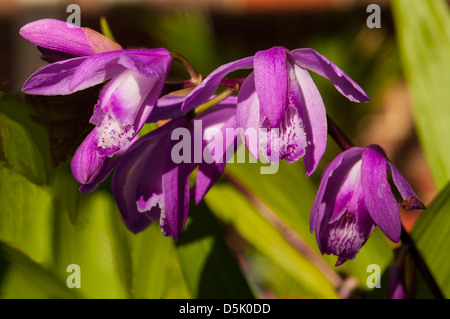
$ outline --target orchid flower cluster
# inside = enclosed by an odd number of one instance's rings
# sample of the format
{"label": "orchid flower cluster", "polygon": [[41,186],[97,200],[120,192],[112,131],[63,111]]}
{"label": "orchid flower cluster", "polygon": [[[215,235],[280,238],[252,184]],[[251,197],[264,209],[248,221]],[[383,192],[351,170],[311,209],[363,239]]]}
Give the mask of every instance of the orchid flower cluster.
{"label": "orchid flower cluster", "polygon": [[[182,57],[165,49],[125,49],[109,38],[88,28],[79,28],[59,20],[45,19],[26,24],[20,31],[22,36],[38,46],[44,60],[50,63],[30,76],[22,88],[25,93],[36,95],[67,95],[100,84],[104,84],[90,118],[93,129],[79,146],[71,162],[72,173],[83,193],[94,191],[109,175],[113,173],[111,187],[123,221],[130,231],[138,233],[157,220],[164,235],[179,238],[183,230],[188,215],[191,196],[197,205],[223,173],[231,149],[242,143],[257,160],[261,154],[270,162],[284,160],[291,163],[303,158],[307,177],[315,172],[324,153],[331,127],[323,100],[308,71],[313,72],[331,81],[340,93],[352,102],[368,102],[369,98],[362,88],[329,59],[310,48],[290,50],[283,47],[273,47],[219,67],[202,80]],[[323,170],[320,184],[310,217],[310,231],[314,232],[321,253],[338,255],[337,265],[354,258],[377,225],[392,242],[400,241],[401,227],[399,204],[408,209],[425,209],[408,183],[380,146],[355,147],[350,144],[340,143],[344,150]],[[194,120],[202,121],[202,150],[208,150],[209,160],[196,161],[189,153],[187,161],[174,161],[172,156],[177,142],[172,133],[179,129],[194,133]],[[191,74],[191,80],[185,82],[183,87],[193,88],[186,96],[162,94],[174,58],[183,62]],[[237,132],[230,141],[224,141],[220,147],[211,148],[205,135],[212,129],[222,131],[233,129]],[[164,119],[164,125],[142,136],[137,135],[146,123],[153,123]],[[250,74],[242,79],[227,78],[228,73],[247,68]],[[267,134],[251,139],[245,132],[252,130],[258,132],[263,129]],[[195,184],[191,186],[190,177],[196,169]],[[217,94],[220,87],[226,88]]]}

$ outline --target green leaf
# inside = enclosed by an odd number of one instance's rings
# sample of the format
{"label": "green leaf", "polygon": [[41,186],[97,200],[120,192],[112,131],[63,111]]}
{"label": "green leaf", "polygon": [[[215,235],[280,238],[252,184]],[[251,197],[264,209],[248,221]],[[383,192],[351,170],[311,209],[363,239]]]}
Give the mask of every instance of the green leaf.
{"label": "green leaf", "polygon": [[133,290],[135,298],[148,298],[152,299],[169,298],[190,298],[190,294],[186,285],[180,268],[173,238],[164,237],[157,223],[153,223],[149,228],[138,234],[131,237],[130,245],[132,250],[133,266]]}
{"label": "green leaf", "polygon": [[36,298],[41,299],[45,298],[60,299],[66,298],[71,299],[78,297],[77,292],[67,287],[64,282],[47,271],[19,250],[0,241],[0,298],[5,299],[21,299],[19,298],[29,299]]}
{"label": "green leaf", "polygon": [[9,165],[35,183],[46,183],[49,178],[51,166],[49,139],[48,133],[44,127],[36,121],[36,114],[28,104],[17,98],[0,93],[0,135],[1,149],[3,153],[3,158],[7,161]]}
{"label": "green leaf", "polygon": [[186,282],[194,298],[225,298],[229,299],[242,298],[254,298],[235,256],[231,252],[227,246],[223,238],[222,230],[206,205],[203,202],[194,208],[191,204],[190,216],[182,235],[176,246],[176,250],[179,257],[180,263]]}
{"label": "green leaf", "polygon": [[59,210],[67,213],[72,224],[76,224],[79,211],[79,200],[82,195],[79,191],[80,186],[76,181],[72,175],[69,163],[64,163],[54,170],[53,177],[50,183],[48,188],[51,195],[53,199],[55,205],[57,205]]}
{"label": "green leaf", "polygon": [[[147,15],[141,20],[143,29],[148,31],[151,35],[162,43],[164,47],[171,51],[180,53],[189,60],[199,73],[203,73],[205,75],[213,70],[219,63],[216,55],[213,31],[207,16],[202,10],[181,10],[165,14],[160,13]],[[179,72],[175,72],[183,76],[187,76],[186,70],[177,70],[180,65],[177,62],[171,67]]]}
{"label": "green leaf", "polygon": [[105,17],[101,17],[100,20],[100,25],[102,34],[114,41],[115,41],[115,39],[106,18]]}
{"label": "green leaf", "polygon": [[5,162],[0,161],[0,202],[1,206],[0,213],[0,240],[19,248],[34,260],[40,263],[51,263],[51,254],[53,211],[52,198],[44,188],[31,182],[25,177],[7,166]]}
{"label": "green leaf", "polygon": [[[261,164],[245,164],[231,163],[227,164],[226,172],[250,191],[250,196],[255,196],[272,210],[276,215],[304,241],[319,258],[321,254],[317,246],[315,235],[310,232],[309,219],[312,205],[317,191],[319,174],[306,178],[303,164],[299,162],[291,164],[281,160],[279,168],[275,174],[260,174]],[[383,234],[377,228],[354,260],[348,261],[338,268],[334,267],[337,257],[333,255],[321,257],[331,266],[329,270],[356,277],[359,281],[361,289],[368,289],[365,283],[368,275],[367,266],[371,264],[378,264],[382,270],[387,266],[392,257],[391,248]]]}
{"label": "green leaf", "polygon": [[328,298],[336,298],[337,295],[333,286],[320,270],[306,257],[298,252],[284,236],[256,210],[236,188],[230,185],[224,183],[222,184],[216,184],[205,197],[206,202],[214,213],[224,222],[235,229],[245,240],[288,274],[304,288],[303,297]]}
{"label": "green leaf", "polygon": [[139,138],[140,137],[144,136],[144,135],[149,133],[159,127],[158,126],[156,123],[146,123],[138,133]]}
{"label": "green leaf", "polygon": [[400,50],[402,67],[411,90],[413,101],[415,121],[421,144],[424,150],[437,185],[439,189],[445,186],[450,177],[450,124],[450,110],[448,106],[450,102],[450,62],[450,21],[447,3],[440,0],[394,0],[393,5],[394,18],[398,39],[398,43]]}
{"label": "green leaf", "polygon": [[419,250],[446,298],[450,297],[450,272],[448,255],[450,244],[450,184],[448,184],[440,193],[436,199],[431,204],[426,211],[423,212],[416,223],[411,234]]}
{"label": "green leaf", "polygon": [[129,238],[130,234],[120,219],[116,205],[110,194],[98,189],[96,192],[84,195],[80,198],[78,215],[75,223],[69,219],[69,215],[60,208],[55,211],[54,228],[54,261],[50,269],[61,278],[67,278],[67,265],[74,264],[80,266],[81,288],[77,290],[83,298],[132,298],[132,265],[129,246]]}
{"label": "green leaf", "polygon": [[[300,234],[310,234],[309,227],[309,215],[316,192],[316,187],[312,181],[306,178],[304,170],[300,162],[290,164],[284,161],[280,161],[278,170],[273,174],[261,174],[261,168],[267,166],[267,164],[257,163],[229,163],[226,168],[226,172],[241,183],[262,200],[273,210],[293,229]],[[305,240],[312,246],[315,242],[314,236],[305,236]]]}

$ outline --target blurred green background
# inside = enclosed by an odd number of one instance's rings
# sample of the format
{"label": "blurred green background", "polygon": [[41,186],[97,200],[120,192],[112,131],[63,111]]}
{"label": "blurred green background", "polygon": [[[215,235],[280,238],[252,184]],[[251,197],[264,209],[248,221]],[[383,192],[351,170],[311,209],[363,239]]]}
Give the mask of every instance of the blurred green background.
{"label": "blurred green background", "polygon": [[[377,229],[354,260],[334,268],[336,256],[321,256],[313,235],[309,231],[309,215],[323,168],[340,152],[338,146],[329,138],[327,150],[316,173],[307,180],[301,160],[295,164],[282,163],[275,175],[260,175],[261,164],[228,164],[224,175],[198,207],[192,206],[185,230],[179,241],[163,237],[156,223],[137,236],[128,232],[122,223],[107,180],[96,192],[86,195],[78,193],[78,185],[71,176],[69,162],[77,147],[89,130],[88,123],[99,87],[66,97],[26,97],[19,91],[26,78],[45,63],[40,61],[35,46],[20,37],[18,31],[26,23],[43,18],[67,19],[66,6],[72,2],[81,5],[81,25],[100,31],[99,17],[105,16],[115,37],[124,48],[163,47],[183,54],[203,76],[223,64],[278,45],[293,49],[309,46],[331,59],[364,88],[372,100],[365,104],[352,103],[338,93],[330,82],[312,73],[330,116],[357,145],[380,144],[429,209],[424,212],[402,212],[403,225],[411,233],[445,296],[450,295],[450,209],[448,180],[450,176],[450,90],[450,24],[447,2],[438,0],[353,1],[347,0],[305,1],[260,1],[254,0],[210,1],[46,1],[38,2],[0,0],[0,298],[385,298],[386,271],[392,262],[394,246]],[[370,264],[378,264],[383,272],[381,288],[369,288],[366,283]],[[372,3],[380,5],[381,28],[369,28],[367,6]],[[66,268],[73,263],[80,266],[81,288],[67,288],[66,280],[71,274]],[[175,61],[169,80],[184,80],[189,75]],[[418,296],[424,299],[433,297],[422,282]]]}

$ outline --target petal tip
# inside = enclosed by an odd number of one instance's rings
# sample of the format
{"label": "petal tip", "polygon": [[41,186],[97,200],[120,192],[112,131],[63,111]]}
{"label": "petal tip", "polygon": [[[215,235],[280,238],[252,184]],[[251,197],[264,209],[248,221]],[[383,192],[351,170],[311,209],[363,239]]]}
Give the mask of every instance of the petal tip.
{"label": "petal tip", "polygon": [[413,196],[411,196],[405,200],[400,204],[403,209],[408,210],[416,210],[414,209],[426,210],[427,208],[423,202],[421,201],[416,197],[412,195]]}

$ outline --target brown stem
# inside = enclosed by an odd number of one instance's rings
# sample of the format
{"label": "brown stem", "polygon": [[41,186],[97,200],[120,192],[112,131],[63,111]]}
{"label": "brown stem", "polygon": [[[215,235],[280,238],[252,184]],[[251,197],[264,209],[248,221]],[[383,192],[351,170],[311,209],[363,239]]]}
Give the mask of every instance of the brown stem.
{"label": "brown stem", "polygon": [[410,236],[408,232],[402,227],[401,237],[402,245],[409,245],[412,255],[417,266],[429,288],[434,297],[438,299],[444,299],[444,296],[434,278],[424,260],[417,248],[413,240]]}
{"label": "brown stem", "polygon": [[223,79],[222,79],[219,85],[220,86],[225,87],[229,87],[234,88],[237,84],[240,88],[246,78],[225,78]]}
{"label": "brown stem", "polygon": [[166,81],[162,90],[161,95],[162,96],[173,92],[178,91],[189,88],[192,88],[196,86],[197,84],[191,80],[186,80],[188,81],[180,82],[170,82]]}
{"label": "brown stem", "polygon": [[202,81],[202,76],[195,69],[189,61],[182,55],[176,52],[171,52],[172,58],[179,61],[185,68],[189,74],[191,78],[191,81],[197,85]]}
{"label": "brown stem", "polygon": [[343,151],[344,151],[355,146],[354,145],[346,136],[333,120],[327,115],[328,134],[333,138]]}

